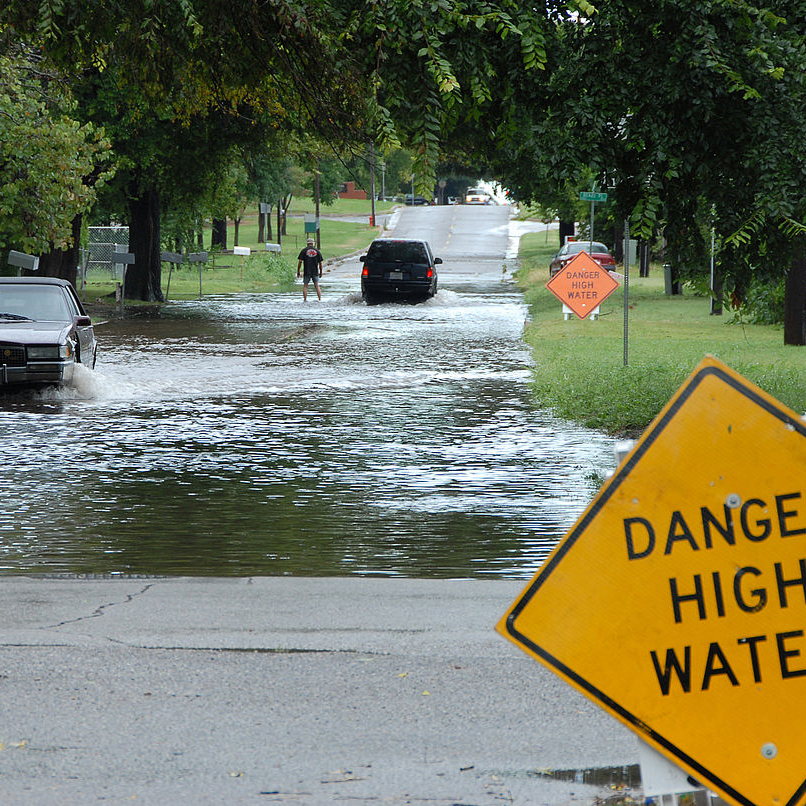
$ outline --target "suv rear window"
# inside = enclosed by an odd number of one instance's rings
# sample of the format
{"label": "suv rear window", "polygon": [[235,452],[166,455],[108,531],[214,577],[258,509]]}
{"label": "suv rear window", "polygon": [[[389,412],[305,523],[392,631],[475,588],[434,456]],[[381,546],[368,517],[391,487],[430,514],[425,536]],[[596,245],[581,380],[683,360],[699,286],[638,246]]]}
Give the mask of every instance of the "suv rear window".
{"label": "suv rear window", "polygon": [[370,247],[368,254],[368,260],[385,263],[399,262],[425,264],[429,262],[424,245],[416,242],[380,242],[376,241]]}

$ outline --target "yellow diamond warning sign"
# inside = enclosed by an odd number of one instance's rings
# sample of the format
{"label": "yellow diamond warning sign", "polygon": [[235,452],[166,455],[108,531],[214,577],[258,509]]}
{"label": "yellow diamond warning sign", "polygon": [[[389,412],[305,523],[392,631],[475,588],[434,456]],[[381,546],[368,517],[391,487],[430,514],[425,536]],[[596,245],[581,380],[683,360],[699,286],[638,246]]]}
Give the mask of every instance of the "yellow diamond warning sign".
{"label": "yellow diamond warning sign", "polygon": [[546,286],[555,296],[576,314],[578,318],[583,319],[597,309],[600,304],[619,286],[618,282],[585,251],[579,253],[551,277]]}
{"label": "yellow diamond warning sign", "polygon": [[798,415],[713,358],[705,359],[662,411],[498,625],[498,630],[638,733],[645,740],[700,782],[736,804],[806,805],[806,422]]}

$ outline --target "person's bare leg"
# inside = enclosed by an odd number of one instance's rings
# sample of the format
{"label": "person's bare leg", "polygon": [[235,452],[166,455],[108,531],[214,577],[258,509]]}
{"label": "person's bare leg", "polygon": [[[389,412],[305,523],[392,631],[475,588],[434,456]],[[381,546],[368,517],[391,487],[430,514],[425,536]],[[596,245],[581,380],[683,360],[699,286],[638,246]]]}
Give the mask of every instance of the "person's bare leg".
{"label": "person's bare leg", "polygon": [[306,279],[303,284],[303,302],[307,301],[307,292],[308,282]]}
{"label": "person's bare leg", "polygon": [[320,287],[318,282],[315,278],[313,281],[316,292],[319,300],[321,301],[322,295],[321,297],[321,292]]}

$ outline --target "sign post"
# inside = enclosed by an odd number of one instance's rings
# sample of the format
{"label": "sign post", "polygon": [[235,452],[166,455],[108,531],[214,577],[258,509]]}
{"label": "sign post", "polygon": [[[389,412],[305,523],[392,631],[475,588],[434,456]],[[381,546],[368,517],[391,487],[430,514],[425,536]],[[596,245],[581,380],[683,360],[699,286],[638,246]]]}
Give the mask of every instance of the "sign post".
{"label": "sign post", "polygon": [[183,261],[183,255],[179,253],[167,251],[162,251],[160,257],[162,262],[169,262],[169,273],[165,295],[165,300],[167,301],[169,297],[170,285],[172,273],[174,265],[180,265]]}
{"label": "sign post", "polygon": [[806,715],[806,421],[713,357],[705,358],[644,433],[582,516],[497,625],[500,632],[630,728],[680,768],[736,806],[806,804],[806,761],[803,732]]}
{"label": "sign post", "polygon": [[629,359],[629,351],[628,347],[629,343],[629,279],[630,265],[632,261],[632,256],[631,252],[633,243],[630,238],[629,221],[625,218],[624,227],[623,261],[624,271],[623,314],[623,365],[628,367]]}
{"label": "sign post", "polygon": [[580,200],[586,201],[590,201],[590,229],[589,233],[590,247],[590,251],[592,254],[593,250],[592,244],[593,242],[594,224],[594,211],[596,202],[605,202],[607,199],[607,193],[602,192],[598,192],[594,190],[580,193]]}

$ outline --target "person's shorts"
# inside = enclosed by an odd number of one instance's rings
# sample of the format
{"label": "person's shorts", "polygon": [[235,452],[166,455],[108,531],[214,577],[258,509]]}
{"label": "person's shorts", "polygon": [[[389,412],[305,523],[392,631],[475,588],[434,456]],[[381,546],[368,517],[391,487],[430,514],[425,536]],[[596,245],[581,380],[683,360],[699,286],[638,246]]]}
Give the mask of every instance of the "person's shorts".
{"label": "person's shorts", "polygon": [[303,277],[304,283],[307,285],[310,281],[314,281],[314,283],[318,283],[319,277],[318,272],[308,274],[310,273],[305,272]]}

